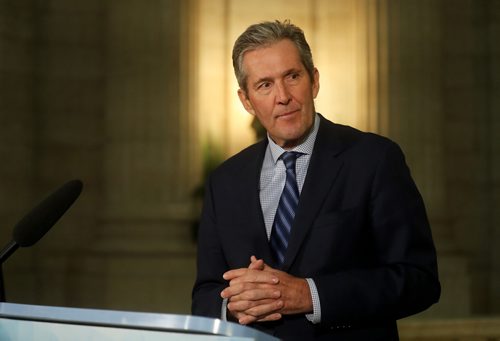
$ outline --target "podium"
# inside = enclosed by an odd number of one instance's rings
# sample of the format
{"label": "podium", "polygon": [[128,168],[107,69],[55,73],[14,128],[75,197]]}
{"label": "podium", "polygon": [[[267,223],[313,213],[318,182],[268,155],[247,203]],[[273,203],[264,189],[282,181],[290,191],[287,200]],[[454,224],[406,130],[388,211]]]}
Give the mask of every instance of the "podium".
{"label": "podium", "polygon": [[0,340],[5,341],[23,340],[52,341],[66,340],[79,341],[105,340],[134,341],[142,340],[153,341],[166,341],[170,340],[183,341],[225,341],[229,340],[240,341],[271,341],[279,339],[254,329],[233,323],[220,320],[196,316],[107,310],[73,308],[20,304],[8,303],[0,303]]}

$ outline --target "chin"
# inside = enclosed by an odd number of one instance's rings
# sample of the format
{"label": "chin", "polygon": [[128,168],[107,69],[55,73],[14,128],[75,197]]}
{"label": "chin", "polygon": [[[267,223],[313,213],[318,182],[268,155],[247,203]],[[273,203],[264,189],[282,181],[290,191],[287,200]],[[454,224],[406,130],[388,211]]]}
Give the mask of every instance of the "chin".
{"label": "chin", "polygon": [[281,140],[284,141],[284,146],[289,147],[294,147],[302,142],[303,136],[303,134],[294,134],[292,135],[287,135],[282,137]]}

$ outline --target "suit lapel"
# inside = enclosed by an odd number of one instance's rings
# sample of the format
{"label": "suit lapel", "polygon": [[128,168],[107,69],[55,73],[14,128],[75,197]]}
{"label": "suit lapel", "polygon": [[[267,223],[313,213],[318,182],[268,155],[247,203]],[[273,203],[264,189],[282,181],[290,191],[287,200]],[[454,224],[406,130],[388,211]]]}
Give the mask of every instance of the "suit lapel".
{"label": "suit lapel", "polygon": [[335,126],[330,122],[321,117],[320,125],[314,148],[309,165],[304,185],[301,193],[298,210],[294,221],[284,264],[282,269],[286,271],[290,268],[295,258],[319,211],[326,196],[329,192],[343,164],[342,160],[336,156],[343,150],[343,145],[335,132]]}
{"label": "suit lapel", "polygon": [[[247,218],[252,232],[252,237],[249,239],[257,242],[253,245],[254,249],[253,252],[256,257],[264,259],[269,265],[273,260],[272,255],[269,248],[266,229],[260,201],[259,187],[260,185],[260,176],[264,157],[267,146],[267,139],[264,140],[258,144],[256,151],[250,162],[243,168],[240,175],[242,180],[241,183],[243,187],[240,191],[242,193],[249,193],[249,195],[242,196],[242,198],[249,198],[248,202],[244,203],[248,210]],[[248,243],[250,240],[246,240],[242,243]],[[251,182],[247,180],[251,178]]]}

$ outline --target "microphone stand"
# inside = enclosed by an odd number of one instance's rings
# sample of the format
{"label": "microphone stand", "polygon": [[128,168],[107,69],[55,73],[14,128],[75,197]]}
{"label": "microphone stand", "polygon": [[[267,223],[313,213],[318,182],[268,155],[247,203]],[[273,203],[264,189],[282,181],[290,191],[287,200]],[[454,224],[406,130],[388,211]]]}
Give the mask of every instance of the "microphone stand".
{"label": "microphone stand", "polygon": [[2,267],[5,260],[9,258],[12,253],[16,251],[19,247],[19,246],[15,241],[11,241],[4,247],[2,251],[0,251],[0,302],[6,302],[5,286],[4,282],[3,273],[3,267]]}
{"label": "microphone stand", "polygon": [[74,179],[68,182],[61,187],[40,203],[15,226],[13,232],[13,240],[8,243],[0,252],[0,302],[6,302],[5,287],[3,276],[2,265],[20,246],[24,247],[32,245],[38,241],[57,221],[75,201],[81,192],[82,188],[82,181]]}
{"label": "microphone stand", "polygon": [[0,264],[0,302],[6,302],[5,288],[3,275],[3,271],[2,264]]}

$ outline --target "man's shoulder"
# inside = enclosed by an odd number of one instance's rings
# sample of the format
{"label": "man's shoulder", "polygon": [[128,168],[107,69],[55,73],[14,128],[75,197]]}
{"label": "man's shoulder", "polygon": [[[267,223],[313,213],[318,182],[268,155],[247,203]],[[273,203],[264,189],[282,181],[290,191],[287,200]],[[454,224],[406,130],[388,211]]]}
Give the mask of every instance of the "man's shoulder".
{"label": "man's shoulder", "polygon": [[387,137],[371,132],[365,132],[351,126],[334,123],[324,118],[321,126],[320,124],[320,129],[318,137],[320,138],[320,143],[335,145],[340,146],[341,150],[355,149],[359,148],[362,149],[384,149],[397,144]]}
{"label": "man's shoulder", "polygon": [[223,162],[218,166],[214,172],[215,175],[222,175],[230,173],[231,174],[236,174],[249,167],[257,167],[258,163],[262,164],[262,162],[267,144],[267,140],[262,140],[242,150],[236,154],[230,157]]}

